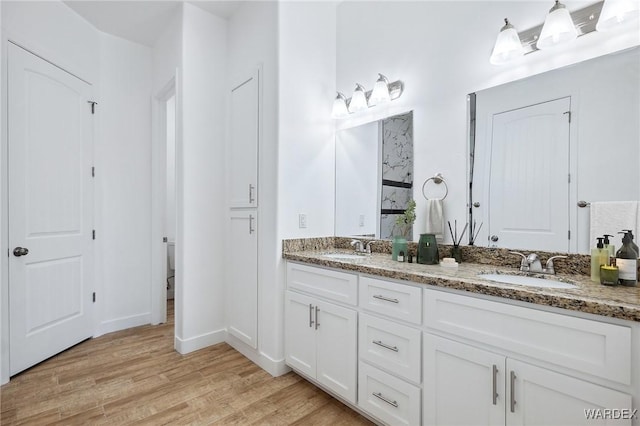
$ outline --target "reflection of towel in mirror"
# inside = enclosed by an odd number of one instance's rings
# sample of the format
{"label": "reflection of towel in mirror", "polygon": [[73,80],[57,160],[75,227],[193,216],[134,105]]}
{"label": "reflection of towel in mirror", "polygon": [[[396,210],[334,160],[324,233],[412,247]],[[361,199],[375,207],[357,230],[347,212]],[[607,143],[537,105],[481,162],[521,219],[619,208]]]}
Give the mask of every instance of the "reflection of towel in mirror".
{"label": "reflection of towel in mirror", "polygon": [[590,236],[589,247],[593,249],[596,245],[596,238],[601,237],[605,234],[615,235],[615,237],[611,243],[616,245],[616,249],[622,246],[619,232],[624,229],[631,229],[634,234],[635,241],[637,241],[638,201],[615,201],[613,202],[592,202],[590,205]]}
{"label": "reflection of towel in mirror", "polygon": [[431,234],[435,234],[437,242],[442,242],[444,238],[444,228],[443,205],[443,199],[431,199],[427,200],[426,211],[426,224],[425,233]]}

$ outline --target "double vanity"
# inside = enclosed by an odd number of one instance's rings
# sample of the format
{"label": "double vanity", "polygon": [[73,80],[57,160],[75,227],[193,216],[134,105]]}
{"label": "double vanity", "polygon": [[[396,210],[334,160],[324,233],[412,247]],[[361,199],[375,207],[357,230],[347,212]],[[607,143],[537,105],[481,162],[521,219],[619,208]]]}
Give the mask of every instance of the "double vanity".
{"label": "double vanity", "polygon": [[580,257],[557,262],[558,275],[530,277],[511,265],[519,258],[511,254],[506,267],[494,250],[485,259],[489,264],[463,263],[457,268],[395,262],[387,252],[389,242],[374,244],[374,253],[364,256],[349,250],[349,239],[333,238],[284,241],[283,256],[286,260],[285,325],[285,362],[298,373],[378,423],[394,425],[497,424],[640,424],[635,408],[640,408],[640,288],[607,287],[591,282],[588,275],[562,272],[584,269]]}

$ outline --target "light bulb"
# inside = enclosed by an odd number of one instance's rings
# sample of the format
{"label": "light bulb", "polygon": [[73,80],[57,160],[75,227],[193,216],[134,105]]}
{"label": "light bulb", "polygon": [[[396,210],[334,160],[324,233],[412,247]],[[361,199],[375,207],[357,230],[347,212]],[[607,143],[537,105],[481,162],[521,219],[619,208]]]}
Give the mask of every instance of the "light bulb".
{"label": "light bulb", "polygon": [[340,118],[348,116],[349,112],[347,108],[347,100],[345,96],[341,92],[337,92],[337,96],[334,100],[332,111],[332,118]]}
{"label": "light bulb", "polygon": [[368,106],[364,87],[360,84],[356,84],[356,88],[352,96],[351,101],[348,108],[351,113],[366,109]]}
{"label": "light bulb", "polygon": [[596,28],[597,31],[610,31],[638,20],[640,16],[640,3],[636,0],[605,0],[600,15]]}
{"label": "light bulb", "polygon": [[502,64],[516,58],[524,55],[524,47],[523,49],[517,30],[509,22],[507,18],[505,18],[505,25],[502,27],[498,36],[490,58],[490,63],[496,65]]}
{"label": "light bulb", "polygon": [[569,12],[563,4],[556,0],[555,4],[550,10],[546,18],[539,38],[535,46],[540,50],[564,44],[577,39],[577,31]]}
{"label": "light bulb", "polygon": [[383,75],[379,73],[379,77],[375,84],[370,97],[369,102],[370,105],[376,105],[387,102],[391,101],[388,84],[388,79]]}

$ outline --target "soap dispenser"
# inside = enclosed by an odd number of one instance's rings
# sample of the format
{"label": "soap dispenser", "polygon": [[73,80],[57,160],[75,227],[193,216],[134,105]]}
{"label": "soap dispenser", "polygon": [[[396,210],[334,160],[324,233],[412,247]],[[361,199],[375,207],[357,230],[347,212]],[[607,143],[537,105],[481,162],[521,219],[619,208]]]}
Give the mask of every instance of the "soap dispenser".
{"label": "soap dispenser", "polygon": [[609,252],[609,259],[615,258],[616,253],[614,244],[610,244],[610,237],[612,238],[615,236],[608,234],[604,234],[606,235],[603,235],[604,248],[608,250]]}
{"label": "soap dispenser", "polygon": [[630,244],[632,248],[636,251],[636,253],[640,254],[640,251],[638,245],[634,243],[634,236],[632,232],[632,230],[628,230],[622,230],[622,232],[627,233],[629,234],[630,240]]}
{"label": "soap dispenser", "polygon": [[631,232],[625,230],[622,241],[622,247],[616,252],[616,265],[619,270],[619,281],[621,285],[628,286],[636,286],[637,280],[637,264],[638,254],[632,246],[632,241]]}
{"label": "soap dispenser", "polygon": [[600,237],[596,239],[598,240],[596,248],[592,249],[591,254],[591,281],[600,283],[600,265],[608,265],[609,261],[609,250],[604,248],[603,237]]}

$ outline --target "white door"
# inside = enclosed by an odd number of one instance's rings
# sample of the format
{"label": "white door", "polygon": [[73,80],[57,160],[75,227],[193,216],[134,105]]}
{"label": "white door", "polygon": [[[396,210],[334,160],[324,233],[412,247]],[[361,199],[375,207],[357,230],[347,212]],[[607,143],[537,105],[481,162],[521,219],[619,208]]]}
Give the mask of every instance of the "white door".
{"label": "white door", "polygon": [[300,371],[310,377],[315,378],[316,374],[316,338],[314,314],[315,300],[310,297],[306,296],[290,291],[286,291],[285,302],[285,360],[288,365]]}
{"label": "white door", "polygon": [[505,357],[467,345],[455,342],[424,333],[424,367],[425,371],[424,384],[424,425],[505,425]]}
{"label": "white door", "polygon": [[230,211],[230,246],[228,252],[229,277],[227,308],[229,327],[229,332],[253,348],[257,348],[258,281],[257,266],[258,251],[257,242],[257,213],[253,211]]}
{"label": "white door", "polygon": [[257,193],[258,163],[259,119],[259,75],[257,71],[231,90],[230,117],[229,172],[229,200],[231,208],[257,207],[258,203]]}
{"label": "white door", "polygon": [[315,329],[317,334],[316,339],[316,355],[317,359],[316,378],[320,383],[346,400],[354,404],[356,403],[357,387],[357,312],[351,309],[344,308],[333,304],[316,300],[314,308]]}
{"label": "white door", "polygon": [[603,425],[607,424],[626,425],[631,425],[631,419],[607,420],[602,418],[596,419],[588,419],[587,410],[603,413],[605,409],[632,409],[632,399],[630,395],[550,371],[521,362],[507,359],[507,379],[508,383],[507,416],[507,425]]}
{"label": "white door", "polygon": [[569,143],[570,97],[548,102],[494,115],[491,154],[489,206],[489,244],[502,247],[565,252],[569,251]]}
{"label": "white door", "polygon": [[9,42],[8,61],[8,128],[9,244],[11,252],[9,258],[10,348],[10,373],[15,374],[91,336],[93,331],[92,302],[93,246],[92,235],[93,210],[92,155],[92,124],[89,85],[68,73],[14,45]]}

